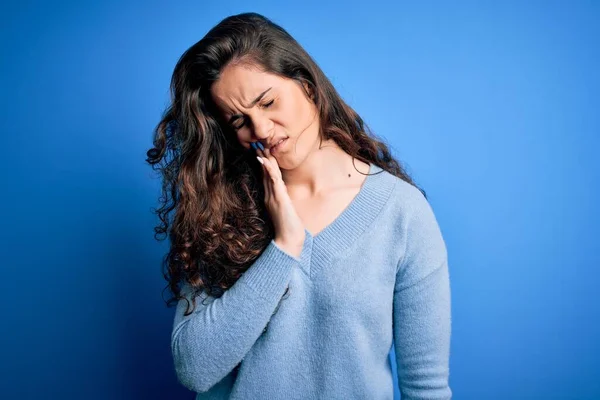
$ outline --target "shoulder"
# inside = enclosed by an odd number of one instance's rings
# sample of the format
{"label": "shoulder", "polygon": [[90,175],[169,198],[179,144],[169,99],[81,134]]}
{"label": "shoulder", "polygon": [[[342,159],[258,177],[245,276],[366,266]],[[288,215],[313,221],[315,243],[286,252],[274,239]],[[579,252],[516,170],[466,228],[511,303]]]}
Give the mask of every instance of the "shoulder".
{"label": "shoulder", "polygon": [[392,224],[397,239],[397,243],[401,244],[400,258],[398,264],[399,268],[408,263],[418,263],[434,267],[443,263],[447,256],[447,250],[440,226],[431,204],[422,192],[415,186],[394,175],[384,172],[389,175],[388,179],[392,182],[394,186],[389,200],[387,216],[388,222]]}
{"label": "shoulder", "polygon": [[407,218],[422,217],[433,212],[431,205],[421,190],[412,184],[384,170],[380,173],[385,175],[384,179],[388,185],[392,186],[392,190],[389,202],[389,206],[401,220],[406,221]]}

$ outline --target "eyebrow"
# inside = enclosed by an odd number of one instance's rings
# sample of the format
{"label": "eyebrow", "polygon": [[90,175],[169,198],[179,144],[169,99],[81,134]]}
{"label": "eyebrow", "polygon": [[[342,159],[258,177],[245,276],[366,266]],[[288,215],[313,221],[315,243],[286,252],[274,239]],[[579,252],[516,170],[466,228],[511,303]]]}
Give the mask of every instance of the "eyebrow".
{"label": "eyebrow", "polygon": [[[251,108],[252,107],[261,100],[268,91],[272,89],[272,87],[270,87],[258,95],[251,103],[247,108]],[[235,114],[230,117],[228,123],[232,123],[239,118],[241,118],[244,116],[241,114]]]}

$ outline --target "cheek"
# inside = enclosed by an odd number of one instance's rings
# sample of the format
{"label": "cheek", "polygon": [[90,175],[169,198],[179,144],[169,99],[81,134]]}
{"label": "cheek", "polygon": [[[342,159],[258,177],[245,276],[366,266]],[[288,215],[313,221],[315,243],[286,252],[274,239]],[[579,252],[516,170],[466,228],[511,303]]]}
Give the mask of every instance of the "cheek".
{"label": "cheek", "polygon": [[246,128],[242,128],[235,133],[236,134],[236,138],[238,141],[243,147],[248,149],[251,148],[250,144],[252,141],[252,137],[250,130]]}
{"label": "cheek", "polygon": [[297,99],[287,102],[285,106],[281,110],[281,112],[275,120],[275,122],[294,131],[304,128],[310,120],[312,114],[310,104],[302,99]]}

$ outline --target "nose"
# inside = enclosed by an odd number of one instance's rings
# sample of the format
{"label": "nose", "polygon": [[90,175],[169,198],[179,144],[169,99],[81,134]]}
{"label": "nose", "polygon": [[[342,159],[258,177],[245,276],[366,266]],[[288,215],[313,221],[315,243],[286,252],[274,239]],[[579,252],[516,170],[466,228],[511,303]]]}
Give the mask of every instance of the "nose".
{"label": "nose", "polygon": [[254,134],[257,139],[265,139],[271,136],[271,132],[273,127],[272,121],[267,118],[258,116],[260,117],[253,117],[252,122]]}

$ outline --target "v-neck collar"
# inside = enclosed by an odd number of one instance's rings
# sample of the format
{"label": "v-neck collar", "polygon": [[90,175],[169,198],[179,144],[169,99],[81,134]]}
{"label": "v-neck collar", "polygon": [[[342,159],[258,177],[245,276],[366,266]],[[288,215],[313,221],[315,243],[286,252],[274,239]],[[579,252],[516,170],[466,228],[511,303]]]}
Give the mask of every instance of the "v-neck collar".
{"label": "v-neck collar", "polygon": [[303,252],[304,263],[303,268],[311,278],[322,268],[328,265],[331,259],[349,248],[375,219],[390,196],[396,181],[394,176],[371,162],[368,175],[363,182],[359,191],[345,209],[329,224],[314,236],[305,228],[305,233],[308,237],[307,246]]}

